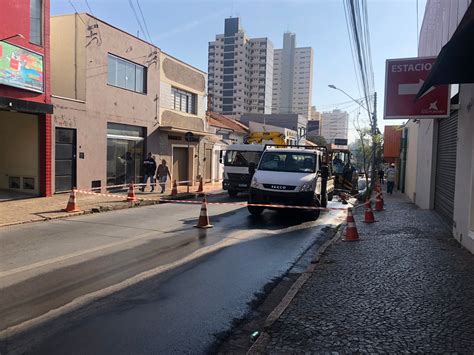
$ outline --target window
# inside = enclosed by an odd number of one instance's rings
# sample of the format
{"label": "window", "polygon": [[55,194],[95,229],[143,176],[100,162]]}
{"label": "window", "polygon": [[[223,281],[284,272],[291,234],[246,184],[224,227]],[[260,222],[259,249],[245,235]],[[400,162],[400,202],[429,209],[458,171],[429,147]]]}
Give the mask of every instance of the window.
{"label": "window", "polygon": [[136,64],[114,56],[109,53],[108,60],[108,84],[119,87],[140,93],[146,93],[146,87],[147,83],[146,78],[146,71],[145,67]]}
{"label": "window", "polygon": [[30,0],[30,42],[38,45],[42,45],[42,0]]}
{"label": "window", "polygon": [[193,114],[196,114],[196,99],[197,95],[183,90],[172,87],[173,104],[173,108],[176,110]]}

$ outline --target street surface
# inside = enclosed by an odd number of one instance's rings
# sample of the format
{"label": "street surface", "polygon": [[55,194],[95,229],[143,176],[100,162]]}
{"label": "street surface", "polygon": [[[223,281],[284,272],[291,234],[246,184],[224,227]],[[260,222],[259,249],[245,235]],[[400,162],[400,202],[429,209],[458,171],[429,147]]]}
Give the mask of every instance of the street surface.
{"label": "street surface", "polygon": [[[1,256],[0,277],[2,291],[0,295],[0,336],[10,335],[9,343],[3,342],[0,352],[23,351],[26,343],[34,346],[30,353],[44,354],[63,353],[73,354],[96,353],[135,353],[204,352],[216,341],[215,334],[230,330],[233,319],[243,317],[249,310],[249,304],[266,284],[282,276],[314,242],[325,238],[324,226],[341,223],[342,211],[324,212],[317,221],[309,221],[299,213],[267,211],[258,219],[249,215],[246,208],[238,205],[208,205],[208,211],[214,228],[206,230],[194,229],[200,209],[200,204],[164,204],[0,229]],[[245,196],[230,200],[226,195],[215,195],[209,201],[245,201]]]}

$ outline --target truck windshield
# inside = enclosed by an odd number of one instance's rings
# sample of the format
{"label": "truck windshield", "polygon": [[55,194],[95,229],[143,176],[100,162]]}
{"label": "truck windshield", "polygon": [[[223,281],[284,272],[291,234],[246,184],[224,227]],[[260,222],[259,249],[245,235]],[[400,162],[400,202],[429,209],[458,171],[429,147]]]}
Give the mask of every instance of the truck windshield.
{"label": "truck windshield", "polygon": [[231,151],[226,152],[224,164],[226,166],[235,166],[248,167],[249,163],[253,163],[258,164],[261,156],[262,152],[256,151]]}
{"label": "truck windshield", "polygon": [[266,152],[263,156],[258,169],[261,170],[291,172],[314,173],[316,169],[316,154],[301,153],[279,152]]}

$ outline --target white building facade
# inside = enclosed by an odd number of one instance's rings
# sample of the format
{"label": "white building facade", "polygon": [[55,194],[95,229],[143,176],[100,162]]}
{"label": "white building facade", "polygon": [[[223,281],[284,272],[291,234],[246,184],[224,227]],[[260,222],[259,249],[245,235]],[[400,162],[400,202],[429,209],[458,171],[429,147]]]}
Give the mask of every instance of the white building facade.
{"label": "white building facade", "polygon": [[348,139],[348,127],[349,115],[346,111],[342,111],[338,109],[336,109],[331,112],[322,112],[321,132],[321,136],[325,138],[328,143],[334,143],[334,139]]}
{"label": "white building facade", "polygon": [[313,62],[314,53],[312,47],[306,47],[296,48],[296,34],[288,32],[284,34],[283,49],[275,49],[274,53],[273,76],[273,100],[272,113],[297,113],[309,118],[310,114],[312,92]]}
{"label": "white building facade", "polygon": [[209,75],[208,92],[212,101],[212,110],[230,116],[237,117],[245,113],[258,113],[267,114],[271,113],[272,101],[273,73],[273,45],[268,38],[249,38],[241,27],[239,18],[226,18],[225,23],[225,32],[216,36],[215,41],[209,42],[208,61],[208,71]]}
{"label": "white building facade", "polygon": [[[474,111],[472,107],[474,100],[474,84],[462,84],[458,85],[451,85],[451,114],[449,118],[439,119],[422,119],[417,122],[411,122],[408,126],[408,143],[407,162],[412,169],[416,169],[416,174],[407,175],[405,182],[407,187],[406,193],[420,208],[436,210],[452,231],[454,237],[470,251],[474,253],[474,139]],[[473,6],[470,0],[428,0],[421,30],[418,52],[419,57],[438,56],[442,48],[452,37],[468,8]]]}

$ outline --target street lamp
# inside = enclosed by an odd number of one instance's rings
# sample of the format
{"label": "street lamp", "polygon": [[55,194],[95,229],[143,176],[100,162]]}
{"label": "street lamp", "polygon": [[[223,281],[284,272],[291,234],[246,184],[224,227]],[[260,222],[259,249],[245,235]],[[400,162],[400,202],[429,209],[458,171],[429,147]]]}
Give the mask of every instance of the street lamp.
{"label": "street lamp", "polygon": [[25,39],[25,37],[21,34],[20,33],[7,37],[0,39],[0,41],[3,41],[17,37],[19,37],[23,39]]}
{"label": "street lamp", "polygon": [[369,108],[365,106],[360,102],[355,99],[343,90],[339,88],[332,84],[331,83],[328,87],[339,91],[343,93],[353,101],[357,103],[360,107],[364,108],[368,113],[371,124],[372,138],[372,158],[371,181],[371,185],[373,188],[376,178],[376,166],[375,168],[376,160],[376,153],[375,155],[376,148],[375,135],[380,134],[377,125],[377,92],[374,93],[374,111],[370,112]]}
{"label": "street lamp", "polygon": [[341,92],[351,99],[351,100],[355,102],[363,108],[371,115],[374,114],[366,107],[362,104],[362,103],[355,99],[353,97],[343,90],[339,88],[334,85],[331,84],[327,86],[329,87],[329,88],[337,90]]}

